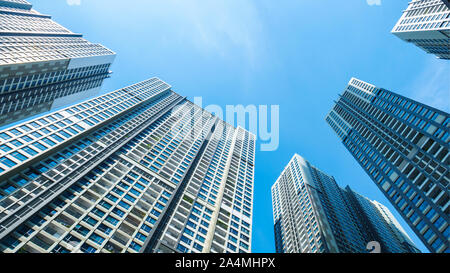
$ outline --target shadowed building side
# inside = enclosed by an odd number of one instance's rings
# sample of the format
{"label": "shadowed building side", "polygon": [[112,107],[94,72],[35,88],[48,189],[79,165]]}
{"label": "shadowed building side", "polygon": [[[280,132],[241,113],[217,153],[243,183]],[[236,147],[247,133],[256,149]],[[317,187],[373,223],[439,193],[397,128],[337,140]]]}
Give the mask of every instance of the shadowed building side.
{"label": "shadowed building side", "polygon": [[12,118],[4,118],[2,122],[12,122],[20,118],[25,118],[41,112],[56,99],[78,92],[82,92],[90,89],[91,85],[85,83],[95,81],[99,87],[104,79],[111,75],[109,69],[115,57],[115,53],[101,45],[92,43],[82,38],[81,34],[74,33],[53,21],[50,16],[41,14],[33,9],[30,3],[26,1],[0,1],[0,63],[0,114],[3,118],[11,113]]}

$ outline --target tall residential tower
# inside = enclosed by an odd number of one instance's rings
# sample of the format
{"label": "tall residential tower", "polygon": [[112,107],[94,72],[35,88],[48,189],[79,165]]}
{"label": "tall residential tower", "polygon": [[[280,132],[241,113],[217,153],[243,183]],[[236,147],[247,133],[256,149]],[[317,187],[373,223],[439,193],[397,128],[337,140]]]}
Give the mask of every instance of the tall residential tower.
{"label": "tall residential tower", "polygon": [[275,240],[277,253],[361,253],[368,252],[369,243],[374,242],[379,243],[381,252],[398,253],[419,252],[415,247],[387,208],[377,202],[368,199],[354,192],[348,187],[344,190],[338,186],[334,178],[316,168],[296,153],[272,187],[272,196],[274,219]]}
{"label": "tall residential tower", "polygon": [[25,0],[0,0],[0,125],[7,124],[50,110],[55,99],[82,92],[95,93],[101,86],[105,78],[109,77],[110,73],[109,69],[115,57],[115,53],[99,44],[93,44],[82,38],[82,34],[77,34],[72,32],[53,21],[50,16],[42,14],[32,9],[32,5]]}
{"label": "tall residential tower", "polygon": [[450,5],[448,0],[412,0],[391,32],[404,41],[412,43],[426,51],[428,53],[433,54],[442,59],[450,59]]}
{"label": "tall residential tower", "polygon": [[344,145],[355,158],[430,251],[435,252],[449,252],[450,224],[450,204],[448,187],[450,180],[449,164],[450,118],[449,114],[365,82],[352,78],[326,119],[329,124],[341,139]]}
{"label": "tall residential tower", "polygon": [[0,132],[0,252],[115,252],[250,252],[255,148],[255,136],[241,128],[235,128],[172,91],[169,85],[156,77],[29,121]]}

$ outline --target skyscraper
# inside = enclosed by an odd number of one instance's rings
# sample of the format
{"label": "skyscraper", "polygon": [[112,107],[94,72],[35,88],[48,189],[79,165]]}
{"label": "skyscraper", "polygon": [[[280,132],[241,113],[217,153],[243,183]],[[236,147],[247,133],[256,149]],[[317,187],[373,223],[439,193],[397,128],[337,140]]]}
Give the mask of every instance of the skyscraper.
{"label": "skyscraper", "polygon": [[354,78],[352,78],[344,92],[325,119],[341,139],[344,145],[350,152],[430,251],[435,252],[450,252],[449,243],[450,233],[449,220],[450,204],[448,188],[450,180],[449,165],[450,115],[444,112]]}
{"label": "skyscraper", "polygon": [[373,201],[355,192],[348,186],[342,191],[350,205],[351,210],[358,220],[359,226],[363,230],[362,232],[366,241],[372,241],[379,242],[381,247],[381,251],[392,253],[400,253],[404,252],[409,253],[416,253],[420,252],[416,247],[404,230],[386,206],[376,201]]}
{"label": "skyscraper", "polygon": [[4,252],[240,252],[251,252],[251,237],[255,136],[241,128],[235,128],[172,91],[169,85],[156,78],[142,82],[23,123],[0,132],[0,250]]}
{"label": "skyscraper", "polygon": [[428,53],[433,54],[442,59],[450,59],[450,5],[448,0],[412,0],[391,32],[401,39],[407,42],[413,43],[424,50]]}
{"label": "skyscraper", "polygon": [[82,34],[77,34],[72,32],[53,21],[50,16],[41,14],[32,9],[31,4],[23,0],[5,0],[0,2],[0,125],[11,123],[51,109],[54,100],[66,96],[85,91],[96,91],[110,74],[109,68],[115,57],[115,53],[99,44],[93,44],[82,38]]}
{"label": "skyscraper", "polygon": [[272,195],[276,252],[281,253],[361,253],[368,252],[367,245],[374,241],[380,244],[381,252],[390,252],[397,253],[418,251],[409,239],[387,208],[354,192],[348,187],[344,190],[338,186],[334,178],[313,166],[303,158],[296,153],[272,187]]}

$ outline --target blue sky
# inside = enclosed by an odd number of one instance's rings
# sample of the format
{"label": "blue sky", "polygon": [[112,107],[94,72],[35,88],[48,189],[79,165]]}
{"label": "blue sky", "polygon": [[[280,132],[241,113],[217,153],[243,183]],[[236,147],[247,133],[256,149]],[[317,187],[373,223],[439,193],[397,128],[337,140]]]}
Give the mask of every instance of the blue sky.
{"label": "blue sky", "polygon": [[[35,10],[52,15],[56,21],[75,32],[83,33],[88,40],[104,44],[118,54],[112,69],[114,73],[105,83],[103,90],[111,91],[154,76],[159,77],[173,86],[173,90],[191,99],[197,96],[203,97],[203,104],[234,105],[280,105],[280,147],[274,152],[257,152],[254,201],[253,252],[274,252],[273,227],[270,188],[294,153],[300,154],[316,166],[335,177],[341,186],[350,185],[355,191],[388,206],[420,249],[427,251],[362,169],[346,150],[324,120],[338,94],[342,92],[351,77],[356,77],[446,111],[450,111],[450,65],[395,37],[390,32],[410,0],[347,0],[343,1],[321,0],[256,0],[193,1],[189,0],[130,0],[124,1],[102,0],[81,0],[81,5],[70,5],[64,0],[32,0]],[[368,2],[380,2],[382,5],[369,5]]]}

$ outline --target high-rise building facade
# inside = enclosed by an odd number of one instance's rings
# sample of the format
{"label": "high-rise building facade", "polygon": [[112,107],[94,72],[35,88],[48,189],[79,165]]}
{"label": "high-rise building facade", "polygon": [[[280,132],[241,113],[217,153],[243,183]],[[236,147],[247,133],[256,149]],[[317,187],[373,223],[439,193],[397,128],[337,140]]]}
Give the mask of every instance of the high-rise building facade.
{"label": "high-rise building facade", "polygon": [[404,41],[412,43],[426,51],[428,53],[433,54],[442,59],[450,59],[450,5],[448,0],[412,0],[391,32]]}
{"label": "high-rise building facade", "polygon": [[0,132],[0,252],[102,252],[251,252],[251,237],[255,136],[242,128],[235,128],[172,91],[169,85],[156,78],[142,82],[17,125]]}
{"label": "high-rise building facade", "polygon": [[448,187],[450,180],[449,165],[450,118],[449,114],[365,82],[352,78],[326,119],[328,123],[341,139],[344,145],[350,152],[430,251],[435,252],[449,252],[450,224],[449,216],[450,206]]}
{"label": "high-rise building facade", "polygon": [[355,193],[348,187],[344,190],[338,186],[334,178],[313,166],[303,158],[296,153],[272,187],[272,198],[274,218],[275,243],[277,253],[363,253],[368,252],[367,246],[371,242],[379,242],[382,252],[403,253],[418,251],[409,239],[387,208],[376,202],[370,200]]}
{"label": "high-rise building facade", "polygon": [[371,200],[355,192],[348,186],[342,192],[348,202],[351,212],[355,215],[366,241],[375,242],[380,243],[381,251],[389,253],[419,253],[420,251],[416,247],[404,230],[386,206],[376,201]]}
{"label": "high-rise building facade", "polygon": [[99,90],[105,78],[109,77],[110,73],[109,69],[115,57],[115,53],[101,45],[91,43],[78,34],[72,32],[53,21],[50,16],[42,14],[32,9],[31,3],[21,0],[1,0],[0,6],[0,125],[8,124],[51,109],[54,100],[80,92]]}

